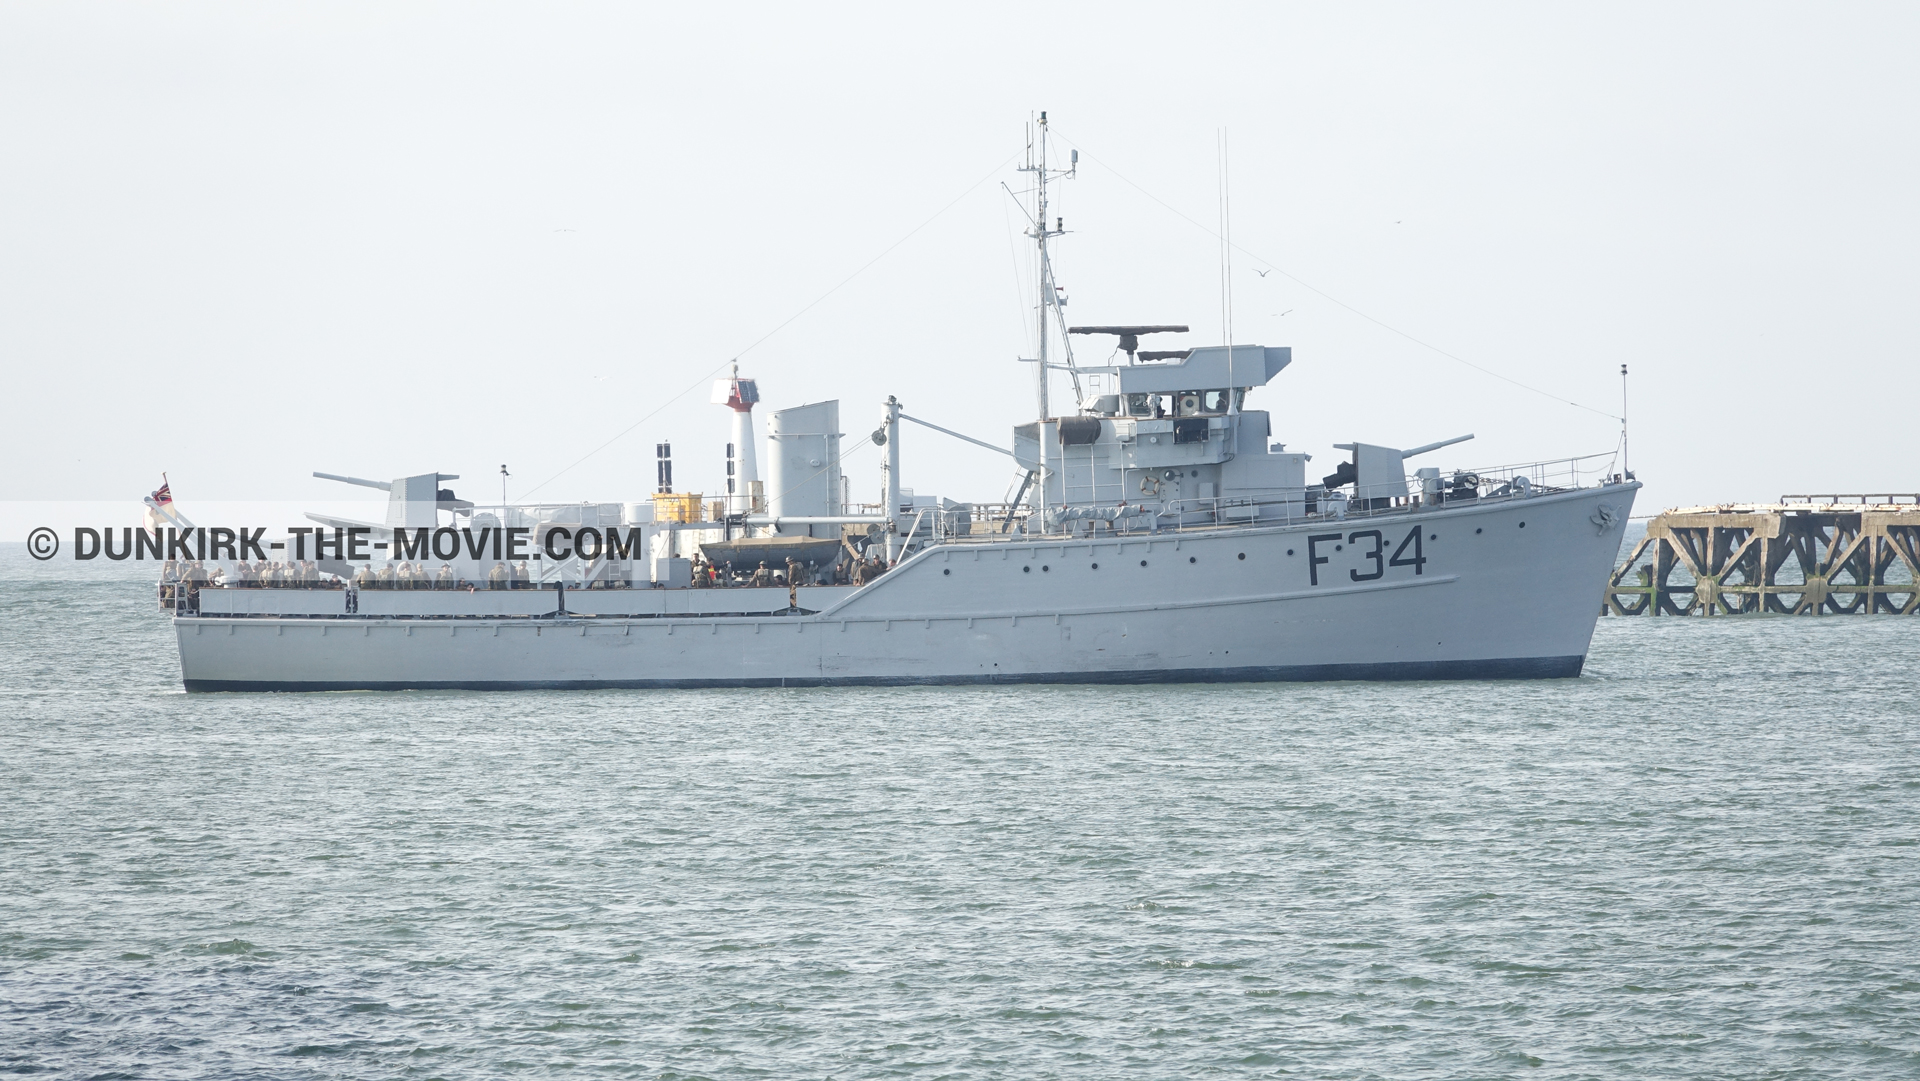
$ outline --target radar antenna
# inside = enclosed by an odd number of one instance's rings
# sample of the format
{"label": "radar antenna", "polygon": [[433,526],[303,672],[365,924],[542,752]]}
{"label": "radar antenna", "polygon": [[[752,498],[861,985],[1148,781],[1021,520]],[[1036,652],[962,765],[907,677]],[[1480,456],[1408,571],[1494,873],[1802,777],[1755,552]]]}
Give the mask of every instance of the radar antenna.
{"label": "radar antenna", "polygon": [[[1068,334],[1109,334],[1118,336],[1120,348],[1128,354],[1130,363],[1134,362],[1139,343],[1138,338],[1142,335],[1161,333],[1187,333],[1190,327],[1182,325],[1144,325],[1140,326],[1089,326],[1068,328]],[[1156,359],[1174,354],[1149,354],[1149,359]]]}

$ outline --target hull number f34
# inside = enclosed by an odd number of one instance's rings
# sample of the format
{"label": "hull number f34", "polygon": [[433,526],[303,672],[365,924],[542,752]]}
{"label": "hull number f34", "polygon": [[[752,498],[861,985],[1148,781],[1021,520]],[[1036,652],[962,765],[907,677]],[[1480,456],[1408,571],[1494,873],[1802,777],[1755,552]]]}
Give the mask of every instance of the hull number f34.
{"label": "hull number f34", "polygon": [[1332,556],[1320,553],[1323,545],[1333,545],[1333,551],[1343,551],[1349,544],[1354,546],[1362,566],[1348,569],[1349,579],[1355,583],[1383,579],[1389,567],[1412,567],[1414,575],[1422,575],[1427,560],[1423,553],[1422,526],[1415,526],[1388,555],[1387,548],[1389,542],[1380,529],[1362,530],[1346,534],[1332,533],[1311,535],[1307,538],[1311,586],[1319,586],[1319,567],[1331,563]]}

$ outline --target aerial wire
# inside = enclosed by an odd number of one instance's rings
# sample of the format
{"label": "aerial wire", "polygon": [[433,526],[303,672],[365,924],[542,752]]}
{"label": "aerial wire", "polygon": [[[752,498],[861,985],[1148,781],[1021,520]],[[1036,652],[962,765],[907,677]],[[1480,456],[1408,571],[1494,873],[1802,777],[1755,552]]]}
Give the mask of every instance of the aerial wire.
{"label": "aerial wire", "polygon": [[942,207],[839,282],[694,382],[618,433],[539,483],[521,493],[523,500],[620,440],[682,398],[696,390],[747,353],[758,347],[829,298],[935,221],[1020,156],[1017,152],[1000,162]]}
{"label": "aerial wire", "polygon": [[1519,388],[1555,401],[1617,421],[1623,419],[1603,410],[1568,399],[1485,367],[1419,338],[1351,305],[1307,282],[1260,254],[1232,242],[1130,179],[1062,133],[1061,138],[1128,185],[1183,220],[1222,241],[1228,246],[1258,260],[1303,288],[1363,319],[1415,344],[1470,368]]}
{"label": "aerial wire", "polygon": [[[1025,352],[1027,327],[1024,301],[1026,295],[1021,272],[1020,258],[1010,217],[1006,211],[1007,201],[1000,201],[1006,228],[1010,255],[1012,262],[1013,283],[1015,290],[1016,314],[1020,329],[1018,338],[1019,346],[1016,352]],[[1010,200],[1018,207],[1017,200],[1011,199],[1012,193],[1008,190]],[[1025,215],[1025,207],[1019,207]],[[1001,187],[1006,190],[1004,182]]]}

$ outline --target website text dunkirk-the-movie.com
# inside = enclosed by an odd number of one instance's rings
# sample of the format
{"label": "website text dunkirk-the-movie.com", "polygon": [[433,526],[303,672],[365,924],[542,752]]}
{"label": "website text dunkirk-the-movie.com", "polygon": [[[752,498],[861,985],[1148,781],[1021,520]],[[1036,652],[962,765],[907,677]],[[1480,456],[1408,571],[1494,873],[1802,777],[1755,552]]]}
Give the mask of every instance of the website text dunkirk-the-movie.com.
{"label": "website text dunkirk-the-movie.com", "polygon": [[[549,559],[630,559],[638,555],[643,533],[640,528],[553,526],[536,529],[528,527],[440,528],[288,527],[285,540],[265,541],[266,528],[197,527],[184,529],[106,528],[77,527],[73,532],[72,555],[73,560],[233,560],[266,559],[268,551],[288,553],[295,560],[362,562],[373,558],[426,559],[520,560],[540,554]],[[35,559],[46,560],[58,555],[60,537],[50,528],[33,529],[28,541],[29,552]],[[392,535],[392,542],[372,539],[375,533]]]}

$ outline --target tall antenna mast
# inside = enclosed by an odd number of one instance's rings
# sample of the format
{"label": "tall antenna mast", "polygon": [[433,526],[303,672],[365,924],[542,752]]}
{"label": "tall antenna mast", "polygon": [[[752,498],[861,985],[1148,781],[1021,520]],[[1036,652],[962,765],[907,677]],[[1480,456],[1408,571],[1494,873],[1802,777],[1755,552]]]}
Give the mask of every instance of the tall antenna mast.
{"label": "tall antenna mast", "polygon": [[1217,170],[1221,245],[1220,249],[1223,344],[1227,351],[1229,381],[1228,398],[1228,413],[1237,413],[1238,390],[1234,370],[1234,354],[1231,262],[1232,258],[1230,200],[1230,161],[1228,152],[1226,131],[1223,127],[1217,133]]}
{"label": "tall antenna mast", "polygon": [[[1044,506],[1047,475],[1049,471],[1046,426],[1051,416],[1049,400],[1049,361],[1050,317],[1060,320],[1064,344],[1065,318],[1061,308],[1064,303],[1053,276],[1048,241],[1065,233],[1063,219],[1055,219],[1051,229],[1048,223],[1049,206],[1047,188],[1050,175],[1047,163],[1048,116],[1042,111],[1035,127],[1031,130],[1026,164],[1019,171],[1034,173],[1035,212],[1027,235],[1035,240],[1038,263],[1037,351],[1035,358],[1040,470],[1035,492],[1035,506]],[[1071,346],[1063,345],[1066,350],[1067,366],[1072,373],[1077,408],[1083,396],[1077,371],[1073,371]],[[1077,173],[1078,150],[1073,150],[1069,170],[1056,171],[1059,176],[1071,178]]]}
{"label": "tall antenna mast", "polygon": [[1036,366],[1038,418],[1043,426],[1050,416],[1048,365],[1048,324],[1049,264],[1048,241],[1052,235],[1046,227],[1048,208],[1046,150],[1047,119],[1044,110],[1030,136],[1027,165],[1022,169],[1035,174],[1035,216],[1028,234],[1037,244],[1038,272],[1035,278],[1039,292],[1037,308],[1037,362]]}
{"label": "tall antenna mast", "polygon": [[1620,370],[1622,385],[1621,443],[1622,472],[1626,479],[1633,479],[1630,469],[1630,460],[1628,454],[1628,425],[1627,421],[1628,407],[1628,366],[1623,362]]}

